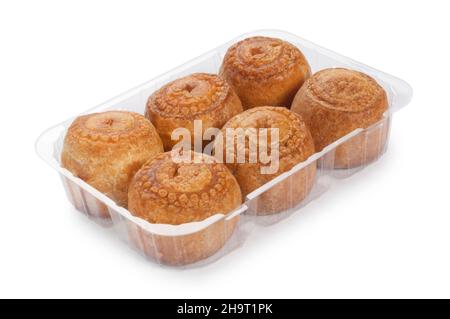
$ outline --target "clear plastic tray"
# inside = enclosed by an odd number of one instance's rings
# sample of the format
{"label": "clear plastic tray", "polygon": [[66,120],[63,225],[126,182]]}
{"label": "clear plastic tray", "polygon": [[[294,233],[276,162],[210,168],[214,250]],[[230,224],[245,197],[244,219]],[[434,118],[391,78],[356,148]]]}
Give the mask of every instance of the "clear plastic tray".
{"label": "clear plastic tray", "polygon": [[[412,89],[407,83],[393,76],[377,70],[321,47],[287,32],[274,30],[261,30],[242,35],[164,74],[83,113],[88,113],[119,109],[133,111],[143,114],[148,97],[156,90],[168,82],[185,75],[196,72],[217,73],[227,50],[232,44],[247,37],[259,35],[280,38],[297,46],[307,58],[313,72],[329,67],[344,67],[361,71],[372,76],[387,92],[390,108],[384,113],[384,118],[370,127],[357,129],[331,144],[308,159],[248,195],[240,208],[225,215],[221,214],[214,215],[203,221],[177,225],[151,224],[130,214],[126,209],[118,206],[113,201],[60,166],[60,156],[66,131],[74,118],[69,119],[45,131],[39,138],[36,144],[37,153],[60,174],[68,198],[75,208],[102,225],[114,227],[121,238],[142,254],[161,264],[182,265],[199,265],[216,260],[231,250],[242,245],[255,224],[269,225],[287,217],[321,195],[341,179],[348,177],[362,169],[374,160],[366,161],[364,156],[366,152],[374,134],[385,134],[386,144],[375,146],[380,148],[380,157],[385,151],[388,144],[390,127],[393,113],[408,104],[412,96]],[[291,190],[295,187],[296,179],[308,165],[317,165],[317,169],[314,186],[308,196],[301,203],[278,214],[259,216],[259,204],[265,193],[282,183],[286,183]],[[334,169],[334,163],[336,148],[343,143],[351,143],[355,141],[362,145],[363,165],[352,169]],[[195,255],[200,250],[209,251],[210,257],[202,259]],[[226,243],[218,250],[212,243],[217,242]]]}

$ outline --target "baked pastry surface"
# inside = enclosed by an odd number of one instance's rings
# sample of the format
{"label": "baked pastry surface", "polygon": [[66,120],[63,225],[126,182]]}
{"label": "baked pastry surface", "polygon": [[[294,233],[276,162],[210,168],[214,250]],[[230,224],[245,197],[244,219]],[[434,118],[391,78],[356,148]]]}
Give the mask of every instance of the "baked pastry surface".
{"label": "baked pastry surface", "polygon": [[[198,163],[175,163],[172,157],[172,152],[167,152],[153,158],[138,171],[130,184],[128,208],[132,214],[151,223],[171,224],[176,225],[204,220],[213,215],[221,213],[225,215],[239,207],[243,201],[238,183],[226,166],[218,162],[212,157],[197,153]],[[151,234],[130,224],[130,239],[147,255],[161,262],[171,264],[185,264],[194,262],[212,255],[223,246],[233,232],[239,216],[227,220],[222,219],[200,231],[187,235],[171,237]],[[195,152],[189,152],[193,156]]]}
{"label": "baked pastry surface", "polygon": [[152,124],[143,116],[136,113],[124,111],[108,111],[108,112],[89,114],[76,118],[70,126],[65,137],[61,158],[61,165],[72,173],[112,199],[120,206],[127,206],[128,190],[129,182],[139,168],[152,157],[163,151],[162,143]]}
{"label": "baked pastry surface", "polygon": [[301,51],[293,45],[280,39],[258,36],[245,39],[235,44],[229,48],[225,56],[221,67],[220,74],[235,90],[240,99],[245,109],[258,106],[290,106],[293,98],[306,79],[310,76],[310,66]]}
{"label": "baked pastry surface", "polygon": [[[315,142],[316,150],[320,151],[326,146],[352,131],[358,128],[366,128],[383,119],[383,114],[388,108],[387,95],[383,88],[371,77],[361,72],[342,68],[320,70],[308,79],[296,95],[291,107],[291,110],[301,115],[307,123]],[[335,154],[335,168],[348,168],[358,166],[371,161],[377,157],[383,149],[387,138],[388,127],[387,123],[367,133],[359,134],[337,147]]]}
{"label": "baked pastry surface", "polygon": [[221,128],[226,121],[243,110],[240,100],[232,88],[222,79],[218,75],[203,73],[196,73],[173,81],[164,86],[149,97],[146,110],[146,116],[155,126],[162,139],[166,151],[171,150],[174,145],[179,142],[171,139],[171,135],[174,130],[181,127],[187,128],[191,132],[191,136],[194,137],[194,120],[202,120],[202,134],[210,127],[217,128]]}
{"label": "baked pastry surface", "polygon": [[172,157],[172,152],[167,152],[155,157],[147,163],[137,172],[130,185],[129,192],[129,201],[128,208],[132,214],[153,223],[171,224],[175,225],[203,220],[217,213],[225,214],[237,208],[242,203],[241,192],[238,184],[226,166],[217,162],[213,157],[197,153],[200,163],[176,163]]}
{"label": "baked pastry surface", "polygon": [[[224,162],[231,152],[233,157],[232,161],[227,160],[227,166],[235,176],[240,186],[244,196],[255,190],[281,174],[288,171],[297,164],[304,161],[315,152],[313,140],[308,129],[300,116],[283,107],[255,107],[237,115],[228,121],[222,129],[222,141]],[[261,195],[258,201],[257,213],[262,215],[279,212],[295,206],[305,198],[311,189],[314,183],[316,168],[316,163],[314,162],[290,177],[279,183]],[[275,173],[263,174],[260,167],[269,165],[261,162],[260,156],[256,163],[250,160],[250,154],[255,151],[259,152],[262,143],[261,136],[258,137],[258,148],[250,149],[250,141],[247,137],[244,145],[240,145],[235,138],[233,143],[227,145],[225,137],[229,128],[233,129],[240,128],[244,129],[277,128],[278,132],[279,143],[273,145],[279,149],[279,167]],[[237,159],[237,149],[245,147],[245,163],[239,163]],[[269,144],[266,148],[272,152],[277,151]],[[270,141],[272,136],[268,133]]]}

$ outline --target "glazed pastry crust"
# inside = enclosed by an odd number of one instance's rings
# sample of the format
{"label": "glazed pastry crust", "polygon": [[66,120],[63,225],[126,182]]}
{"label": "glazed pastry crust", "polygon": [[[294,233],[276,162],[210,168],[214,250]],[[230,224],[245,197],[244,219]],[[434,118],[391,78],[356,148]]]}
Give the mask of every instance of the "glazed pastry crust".
{"label": "glazed pastry crust", "polygon": [[[382,119],[384,113],[388,107],[388,102],[386,92],[374,79],[363,73],[356,71],[340,68],[326,69],[318,72],[308,79],[297,94],[291,106],[291,110],[301,115],[309,127],[318,152],[328,145],[357,128],[366,128]],[[363,136],[358,136],[339,146],[336,150],[335,167],[341,168],[358,166],[375,158],[383,148],[386,141],[388,125],[383,125],[378,132],[371,132],[367,139]]]}
{"label": "glazed pastry crust", "polygon": [[120,206],[127,206],[128,186],[131,179],[137,170],[152,157],[163,151],[162,143],[152,124],[143,116],[137,113],[122,111],[110,111],[108,112],[89,114],[76,118],[69,128],[65,137],[61,158],[62,166],[98,190],[111,198]]}
{"label": "glazed pastry crust", "polygon": [[[315,153],[313,140],[309,131],[301,117],[285,108],[268,106],[264,107],[256,107],[239,114],[228,121],[222,129],[222,139],[226,134],[226,128],[279,128],[279,170],[273,174],[261,174],[261,166],[268,166],[259,161],[255,164],[249,161],[250,150],[248,139],[245,144],[246,154],[246,163],[237,163],[236,153],[226,146],[225,140],[223,140],[224,149],[223,154],[225,159],[226,154],[231,152],[235,156],[233,163],[226,163],[227,166],[235,176],[240,186],[244,196],[255,190],[281,174],[288,171],[297,164],[302,162]],[[268,214],[278,212],[294,206],[304,199],[309,192],[313,184],[317,165],[313,163],[298,172],[293,176],[278,184],[262,195],[258,204],[258,214]],[[235,145],[231,146],[236,149]]]}
{"label": "glazed pastry crust", "polygon": [[171,150],[174,145],[178,142],[171,139],[171,135],[174,130],[181,127],[188,128],[193,138],[194,130],[193,124],[194,120],[202,120],[203,133],[210,127],[217,128],[221,128],[226,121],[243,110],[240,100],[232,88],[222,79],[216,75],[204,73],[196,73],[191,75],[181,78],[169,83],[151,95],[148,100],[146,110],[146,116],[155,126],[162,139],[166,151]]}
{"label": "glazed pastry crust", "polygon": [[291,44],[276,38],[262,37],[258,36],[245,39],[235,44],[229,48],[226,54],[221,67],[220,74],[235,90],[241,101],[245,109],[257,106],[289,106],[298,90],[311,73],[309,64],[300,50]]}
{"label": "glazed pastry crust", "polygon": [[[241,191],[237,182],[226,166],[217,162],[213,157],[197,153],[199,163],[176,163],[172,158],[172,152],[166,152],[155,157],[143,166],[135,175],[130,185],[128,209],[134,215],[153,223],[171,224],[175,225],[197,221],[201,221],[217,213],[227,214],[241,205],[242,201]],[[189,152],[193,156],[195,152]]]}

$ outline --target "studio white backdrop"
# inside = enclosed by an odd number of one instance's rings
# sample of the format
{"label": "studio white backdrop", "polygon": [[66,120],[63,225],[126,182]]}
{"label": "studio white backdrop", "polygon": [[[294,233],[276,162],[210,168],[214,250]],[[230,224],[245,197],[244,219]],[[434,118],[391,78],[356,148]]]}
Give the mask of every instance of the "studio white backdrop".
{"label": "studio white backdrop", "polygon": [[[148,298],[243,297],[254,298],[377,297],[450,297],[450,222],[449,85],[450,63],[448,4],[444,1],[379,1],[371,3],[360,1],[131,1],[7,1],[0,2],[0,130],[1,142],[0,297],[144,297]],[[340,184],[289,218],[269,228],[257,228],[241,248],[208,266],[187,270],[161,267],[146,260],[119,241],[111,230],[101,228],[74,210],[66,199],[57,174],[34,154],[34,141],[44,129],[152,78],[244,32],[265,28],[283,29],[408,81],[415,91],[412,103],[394,116],[389,150],[378,162]]]}

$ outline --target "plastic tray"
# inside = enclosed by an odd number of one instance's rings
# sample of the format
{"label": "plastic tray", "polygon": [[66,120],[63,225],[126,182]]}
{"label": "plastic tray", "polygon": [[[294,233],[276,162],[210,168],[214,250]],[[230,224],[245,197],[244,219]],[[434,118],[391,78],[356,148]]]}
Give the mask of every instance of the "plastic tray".
{"label": "plastic tray", "polygon": [[[368,138],[371,134],[382,131],[386,132],[387,143],[380,147],[380,157],[388,146],[389,132],[393,113],[408,104],[412,96],[412,89],[407,83],[399,79],[321,47],[287,32],[274,30],[261,30],[242,35],[164,74],[83,113],[83,114],[117,109],[133,111],[143,114],[148,97],[163,85],[177,78],[196,72],[217,73],[225,53],[232,44],[247,37],[259,35],[280,38],[297,46],[307,58],[313,72],[329,67],[344,67],[361,71],[372,76],[387,91],[389,106],[382,119],[368,128],[356,130],[339,139],[311,157],[248,195],[240,208],[225,215],[221,214],[214,215],[203,221],[179,225],[152,224],[133,216],[124,208],[118,206],[113,201],[60,166],[60,156],[66,131],[74,118],[69,119],[45,131],[39,138],[36,144],[37,153],[60,174],[69,200],[80,211],[102,225],[115,227],[120,237],[141,253],[156,262],[163,264],[185,265],[190,263],[192,251],[184,244],[184,240],[189,238],[198,242],[203,246],[208,245],[208,236],[215,236],[230,233],[230,221],[236,221],[236,225],[231,236],[223,247],[211,256],[189,265],[199,265],[216,260],[231,250],[242,245],[255,224],[269,225],[285,218],[325,192],[340,179],[348,177],[371,163],[364,162],[361,166],[351,169],[334,169],[334,157],[337,146],[351,139],[362,139],[365,146],[369,142]],[[298,205],[280,213],[266,216],[258,216],[258,203],[262,195],[279,183],[291,183],[302,169],[317,161],[317,171],[313,188],[305,200]],[[173,256],[174,262],[168,262],[165,257],[168,248]]]}

